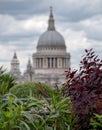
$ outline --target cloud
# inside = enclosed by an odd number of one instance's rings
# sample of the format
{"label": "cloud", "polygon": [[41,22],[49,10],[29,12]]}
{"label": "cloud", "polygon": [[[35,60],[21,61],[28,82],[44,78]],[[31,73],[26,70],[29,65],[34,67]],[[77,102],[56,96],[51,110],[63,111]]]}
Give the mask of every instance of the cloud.
{"label": "cloud", "polygon": [[16,0],[17,1],[13,0],[15,1],[11,0],[12,1],[8,0],[10,1],[5,0],[7,1],[0,1],[0,12],[1,14],[5,14],[12,15],[12,16],[18,18],[22,18],[20,19],[25,18],[31,16],[35,14],[40,15],[38,14],[43,14],[44,10],[45,10],[44,6],[46,5],[46,2],[42,3],[44,2],[42,1],[39,2],[39,0],[35,1],[37,0],[20,0],[22,1],[18,0],[20,1]]}
{"label": "cloud", "polygon": [[[92,17],[88,19],[77,22],[66,22],[68,23],[64,22],[63,21],[63,26],[74,31],[78,32],[83,31],[84,33],[85,36],[86,34],[86,38],[91,40],[102,41],[102,34],[101,36],[102,32],[102,15],[99,15]],[[61,22],[58,24],[61,25]]]}
{"label": "cloud", "polygon": [[55,1],[49,0],[16,0],[0,0],[0,51],[2,55],[0,55],[0,65],[4,65],[10,68],[10,62],[12,58],[15,49],[17,52],[17,54],[20,61],[21,70],[25,70],[27,62],[29,55],[33,55],[31,54],[36,51],[36,46],[39,38],[42,33],[47,30],[47,25],[49,13],[49,7],[53,5],[53,10],[54,14],[56,30],[60,32],[63,35],[66,42],[67,47],[67,51],[71,53],[71,61],[72,67],[78,67],[79,62],[84,52],[84,49],[88,49],[93,48],[100,57],[102,57],[102,24],[102,10],[101,6],[102,4],[102,0],[64,0],[59,2],[59,0],[53,0]]}
{"label": "cloud", "polygon": [[[60,7],[58,9],[58,13],[62,15],[62,20],[68,22],[68,21],[72,22],[76,22],[87,19],[96,15],[102,14],[102,8],[101,10],[102,1],[100,0],[93,0],[95,1],[91,0],[75,0],[77,1],[73,0],[65,0],[61,2],[60,3]],[[64,12],[63,10],[64,8]],[[64,6],[61,6],[62,5]]]}
{"label": "cloud", "polygon": [[[46,25],[44,21],[41,20],[44,19],[46,20],[47,17],[45,16],[38,16],[30,17],[29,19],[19,20],[15,19],[13,16],[5,15],[0,15],[0,28],[1,26],[0,32],[0,36],[4,35],[8,36],[6,35],[12,35],[12,36],[16,35],[20,35],[21,37],[22,33],[24,35],[31,35],[31,33],[37,32],[35,33],[39,32],[39,29],[42,29],[43,30]],[[3,20],[4,22],[1,21]]]}
{"label": "cloud", "polygon": [[84,30],[86,31],[87,35],[88,38],[91,39],[97,40],[101,41],[102,39],[102,15],[101,15],[94,17],[89,20],[90,19],[87,20],[82,23],[84,26]]}
{"label": "cloud", "polygon": [[59,26],[59,31],[62,32],[64,33],[62,33],[65,39],[67,47],[67,52],[70,52],[71,54],[71,67],[74,68],[78,68],[83,55],[84,55],[84,50],[87,49],[93,48],[94,52],[95,50],[96,55],[98,55],[100,59],[102,56],[102,41],[97,40],[93,39],[89,39],[86,35],[86,32],[83,30],[76,30],[68,28],[65,29],[65,28]]}
{"label": "cloud", "polygon": [[101,10],[102,0],[64,0],[59,2],[58,0],[53,0],[55,1],[49,0],[31,0],[17,0],[15,1],[11,0],[5,2],[5,0],[1,0],[3,1],[0,1],[0,13],[5,14],[12,15],[17,18],[22,18],[32,16],[35,14],[39,15],[42,14],[47,14],[49,6],[53,6],[54,8],[55,13],[59,16],[61,15],[63,20],[69,21],[73,21],[75,22],[84,19],[86,19],[93,16],[98,14],[102,14],[102,8]]}

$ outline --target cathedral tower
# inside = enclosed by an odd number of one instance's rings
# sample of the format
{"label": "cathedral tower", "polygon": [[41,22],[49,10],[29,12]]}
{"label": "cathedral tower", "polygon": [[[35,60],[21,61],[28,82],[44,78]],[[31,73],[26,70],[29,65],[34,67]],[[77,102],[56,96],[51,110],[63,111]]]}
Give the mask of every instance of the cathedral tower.
{"label": "cathedral tower", "polygon": [[19,64],[19,63],[16,52],[15,51],[11,62],[11,67],[10,74],[15,78],[16,78],[18,81],[21,75]]}
{"label": "cathedral tower", "polygon": [[24,73],[24,79],[29,82],[32,82],[32,78],[34,73],[30,59],[29,57],[27,67],[26,66],[26,71]]}
{"label": "cathedral tower", "polygon": [[[70,67],[70,53],[67,52],[65,41],[63,36],[57,30],[55,26],[55,22],[54,20],[52,8],[50,8],[50,12],[48,22],[48,26],[45,32],[40,35],[42,36],[40,36],[37,44],[36,51],[32,56],[32,65],[29,58],[28,62],[27,67],[24,73],[20,79],[22,79],[22,82],[30,82],[28,81],[37,82],[42,82],[47,83],[53,86],[57,83],[58,84],[60,84],[64,82],[66,77],[65,70]],[[19,77],[20,73],[19,64],[19,62],[17,58],[16,52],[15,51],[13,58],[11,62],[11,71],[10,71],[14,76]]]}
{"label": "cathedral tower", "polygon": [[[39,75],[40,81],[43,81],[52,82],[59,79],[60,82],[62,82],[61,79],[62,81],[65,77],[65,70],[70,67],[70,53],[67,53],[66,50],[66,46],[65,41],[62,35],[56,30],[55,25],[52,9],[51,7],[50,9],[50,13],[48,22],[48,26],[47,30],[43,33],[42,34],[39,38],[37,45],[37,52],[33,54],[33,68],[35,72],[35,74]],[[39,82],[39,79],[38,80]]]}

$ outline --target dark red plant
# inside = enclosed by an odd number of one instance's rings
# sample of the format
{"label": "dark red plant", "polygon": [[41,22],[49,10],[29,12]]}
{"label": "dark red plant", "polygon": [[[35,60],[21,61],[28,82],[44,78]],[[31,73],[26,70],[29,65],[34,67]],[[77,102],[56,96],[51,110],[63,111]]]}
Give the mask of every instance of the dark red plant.
{"label": "dark red plant", "polygon": [[68,70],[66,75],[67,81],[63,88],[63,91],[64,95],[72,97],[71,98],[73,106],[73,111],[72,109],[73,116],[77,117],[77,121],[73,129],[74,130],[89,130],[90,128],[90,121],[92,117],[94,112],[98,112],[97,111],[95,104],[95,98],[102,98],[102,60],[99,59],[97,55],[96,57],[94,50],[93,52],[93,49],[89,49],[91,50],[85,50],[85,54],[83,57],[82,61],[80,62],[80,66],[79,70],[75,70],[71,71],[71,69]]}

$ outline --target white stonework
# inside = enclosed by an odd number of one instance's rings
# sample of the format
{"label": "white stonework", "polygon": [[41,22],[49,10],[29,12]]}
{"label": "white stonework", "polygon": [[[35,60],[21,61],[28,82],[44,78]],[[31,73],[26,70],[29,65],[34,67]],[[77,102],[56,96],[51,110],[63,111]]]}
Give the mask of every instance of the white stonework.
{"label": "white stonework", "polygon": [[10,74],[14,76],[13,77],[16,79],[16,83],[21,83],[21,78],[22,78],[19,66],[19,62],[17,58],[16,52],[15,51],[13,58],[11,62],[11,67]]}
{"label": "white stonework", "polygon": [[[37,52],[33,53],[32,56],[32,66],[29,58],[27,66],[27,68],[23,75],[21,76],[20,70],[19,67],[19,63],[17,57],[14,56],[12,61],[11,62],[11,68],[10,73],[15,76],[16,74],[17,83],[33,81],[34,82],[44,82],[53,85],[57,83],[60,84],[64,82],[65,80],[65,70],[70,67],[70,53],[67,53],[66,51],[66,47],[65,42],[63,37],[60,33],[56,31],[55,27],[54,22],[52,11],[52,9],[51,9],[48,23],[48,27],[47,31],[44,32],[40,37],[38,41],[37,48]],[[16,61],[15,59],[16,57]]]}

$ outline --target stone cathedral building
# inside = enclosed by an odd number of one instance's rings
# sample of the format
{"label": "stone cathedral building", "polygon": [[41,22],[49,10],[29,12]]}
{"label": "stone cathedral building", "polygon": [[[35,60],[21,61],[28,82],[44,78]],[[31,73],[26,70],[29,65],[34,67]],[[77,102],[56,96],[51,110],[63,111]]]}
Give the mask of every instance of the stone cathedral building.
{"label": "stone cathedral building", "polygon": [[66,52],[66,48],[65,41],[62,35],[56,30],[53,16],[52,9],[50,9],[50,13],[48,23],[48,27],[47,29],[39,38],[36,49],[36,52],[32,54],[32,65],[30,59],[28,61],[27,67],[24,73],[22,74],[21,75],[19,64],[19,62],[17,58],[16,51],[14,54],[13,58],[11,62],[11,68],[10,72],[16,79],[17,83],[28,82],[30,81],[35,82],[44,82],[53,85],[56,83],[60,84],[64,82],[65,80],[65,71],[69,66],[70,68],[70,53],[68,53]]}

